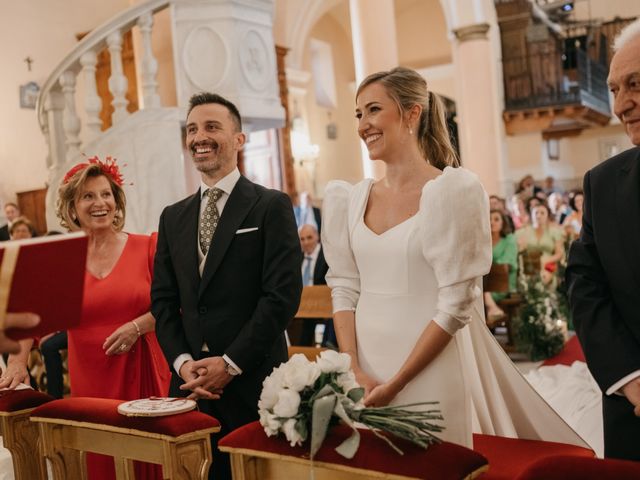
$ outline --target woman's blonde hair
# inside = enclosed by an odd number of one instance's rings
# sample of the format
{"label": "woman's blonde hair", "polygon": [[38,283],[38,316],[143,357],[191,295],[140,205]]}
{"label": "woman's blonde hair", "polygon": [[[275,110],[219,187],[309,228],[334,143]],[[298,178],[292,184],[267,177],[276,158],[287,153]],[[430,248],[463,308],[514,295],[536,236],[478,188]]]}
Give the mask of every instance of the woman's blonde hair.
{"label": "woman's blonde hair", "polygon": [[78,171],[60,185],[58,192],[58,198],[56,204],[56,214],[60,221],[61,226],[71,231],[76,231],[81,229],[75,209],[75,203],[80,191],[85,184],[88,178],[92,178],[103,176],[109,181],[114,198],[116,207],[116,211],[113,223],[113,227],[115,231],[121,231],[124,226],[126,211],[126,198],[122,187],[116,183],[112,177],[104,172],[99,164],[88,164],[88,166]]}
{"label": "woman's blonde hair", "polygon": [[374,83],[379,83],[384,86],[389,96],[396,102],[401,116],[408,111],[415,105],[420,105],[422,110],[417,129],[418,144],[425,159],[432,165],[442,170],[447,166],[459,167],[458,155],[452,145],[446,123],[445,109],[438,95],[428,90],[427,83],[423,77],[412,69],[401,67],[397,67],[389,71],[384,71],[372,74],[365,78],[358,87],[356,94],[356,100],[364,88]]}

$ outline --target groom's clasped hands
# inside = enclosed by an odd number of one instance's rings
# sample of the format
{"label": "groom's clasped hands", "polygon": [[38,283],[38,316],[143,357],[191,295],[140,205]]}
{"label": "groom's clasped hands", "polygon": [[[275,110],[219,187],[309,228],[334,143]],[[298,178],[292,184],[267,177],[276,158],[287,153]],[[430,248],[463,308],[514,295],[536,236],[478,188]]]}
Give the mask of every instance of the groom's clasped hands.
{"label": "groom's clasped hands", "polygon": [[195,361],[191,360],[184,362],[180,368],[179,374],[185,383],[179,387],[182,390],[188,390],[192,392],[187,398],[196,400],[201,399],[217,400],[221,397],[224,387],[230,382],[233,377],[225,369],[225,363],[223,357],[211,357]]}

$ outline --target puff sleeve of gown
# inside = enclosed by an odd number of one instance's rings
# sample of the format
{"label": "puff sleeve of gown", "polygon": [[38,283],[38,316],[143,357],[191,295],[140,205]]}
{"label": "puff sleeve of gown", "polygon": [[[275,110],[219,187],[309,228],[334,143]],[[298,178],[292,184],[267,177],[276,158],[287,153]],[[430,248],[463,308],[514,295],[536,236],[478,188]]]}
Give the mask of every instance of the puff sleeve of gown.
{"label": "puff sleeve of gown", "polygon": [[333,308],[334,313],[340,311],[354,311],[360,295],[360,280],[359,273],[351,247],[350,234],[351,229],[350,220],[350,213],[351,193],[354,187],[349,183],[342,181],[330,181],[326,188],[323,206],[323,218],[321,240],[323,250],[329,269],[326,278],[327,284],[331,288]]}
{"label": "puff sleeve of gown", "polygon": [[426,184],[422,194],[420,210],[422,229],[422,248],[424,256],[434,271],[438,287],[437,311],[434,320],[438,325],[451,335],[471,321],[471,305],[481,293],[477,286],[478,278],[488,273],[492,262],[492,250],[489,217],[489,207],[487,195],[476,175],[462,168],[447,167],[442,175]]}

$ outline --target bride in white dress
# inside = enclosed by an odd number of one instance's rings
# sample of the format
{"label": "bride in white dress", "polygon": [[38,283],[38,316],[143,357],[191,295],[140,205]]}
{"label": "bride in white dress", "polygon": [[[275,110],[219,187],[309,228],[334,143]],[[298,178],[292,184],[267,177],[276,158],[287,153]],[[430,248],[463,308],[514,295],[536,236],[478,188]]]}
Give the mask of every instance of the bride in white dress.
{"label": "bride in white dress", "polygon": [[425,80],[411,69],[398,68],[366,77],[355,95],[359,135],[368,147],[370,158],[386,162],[386,176],[377,182],[367,179],[354,186],[342,181],[330,182],[325,193],[322,244],[329,267],[327,281],[332,290],[335,329],[341,351],[350,354],[357,380],[365,389],[365,404],[376,406],[438,400],[444,417],[442,439],[471,447],[473,432],[586,445],[526,383],[484,325],[480,278],[489,271],[492,259],[487,196],[475,175],[457,166],[457,158],[451,146],[440,101],[428,91]]}

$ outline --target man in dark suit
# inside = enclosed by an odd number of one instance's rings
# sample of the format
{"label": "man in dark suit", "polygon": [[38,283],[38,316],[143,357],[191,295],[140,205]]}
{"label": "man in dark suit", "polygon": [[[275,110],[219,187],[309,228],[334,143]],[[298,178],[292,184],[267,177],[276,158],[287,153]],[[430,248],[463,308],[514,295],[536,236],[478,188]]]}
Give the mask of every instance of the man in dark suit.
{"label": "man in dark suit", "polygon": [[319,233],[315,226],[306,224],[299,228],[299,234],[300,242],[304,257],[302,264],[302,278],[304,286],[311,285],[326,285],[325,277],[328,270],[328,266],[325,259],[319,239]]}
{"label": "man in dark suit", "polygon": [[584,198],[583,225],[580,237],[571,247],[567,272],[567,281],[573,320],[590,370],[603,392],[603,409],[605,456],[640,461],[640,197],[640,73],[640,23],[636,21],[624,30],[616,43],[616,52],[611,62],[608,84],[614,96],[614,112],[619,117],[635,147],[611,158],[586,173],[584,180]]}
{"label": "man in dark suit", "polygon": [[[165,209],[161,215],[151,295],[157,337],[173,372],[170,395],[189,394],[190,398],[200,399],[200,409],[217,418],[222,424],[221,435],[257,419],[257,405],[263,380],[282,362],[288,360],[284,330],[298,308],[302,285],[300,268],[301,254],[291,202],[285,193],[260,187],[240,175],[237,166],[238,153],[245,143],[239,111],[231,102],[215,94],[203,93],[191,97],[186,127],[186,145],[201,176],[201,188],[197,193]],[[215,450],[211,475],[218,479],[231,479],[228,456]]]}
{"label": "man in dark suit", "polygon": [[[325,259],[319,237],[319,233],[315,226],[307,224],[300,227],[299,232],[300,242],[304,257],[302,263],[301,269],[303,286],[322,285],[326,285],[325,277],[328,271],[328,266]],[[316,343],[315,336],[316,321],[311,319],[304,319],[302,329],[300,340],[300,345],[311,345]],[[331,341],[335,346],[335,334],[332,327],[332,321],[328,323],[324,322],[326,326],[321,343],[325,344],[327,341]]]}
{"label": "man in dark suit", "polygon": [[11,224],[14,220],[20,216],[20,211],[18,207],[15,203],[7,202],[4,207],[5,215],[8,223],[0,228],[0,241],[5,241],[10,240],[9,228]]}

